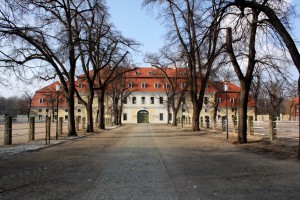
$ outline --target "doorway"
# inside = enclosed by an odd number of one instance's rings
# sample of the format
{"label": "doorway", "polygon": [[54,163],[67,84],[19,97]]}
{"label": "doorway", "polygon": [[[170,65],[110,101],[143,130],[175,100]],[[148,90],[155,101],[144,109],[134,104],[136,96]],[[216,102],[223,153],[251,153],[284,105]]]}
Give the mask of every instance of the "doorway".
{"label": "doorway", "polygon": [[138,112],[137,117],[137,122],[140,123],[149,123],[149,112],[145,110],[142,110]]}

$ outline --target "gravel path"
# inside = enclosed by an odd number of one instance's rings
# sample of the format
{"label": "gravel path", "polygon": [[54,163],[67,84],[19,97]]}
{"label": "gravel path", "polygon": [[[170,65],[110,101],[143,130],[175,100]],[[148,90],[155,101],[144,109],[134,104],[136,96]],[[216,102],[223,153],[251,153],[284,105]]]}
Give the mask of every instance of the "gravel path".
{"label": "gravel path", "polygon": [[258,155],[241,149],[223,140],[218,139],[210,133],[204,131],[193,133],[187,130],[163,125],[141,124],[137,125],[128,125],[99,134],[95,134],[36,151],[18,154],[0,159],[0,200],[11,199],[87,199],[239,199],[299,199],[300,193],[300,166],[298,162],[278,160],[262,155]]}

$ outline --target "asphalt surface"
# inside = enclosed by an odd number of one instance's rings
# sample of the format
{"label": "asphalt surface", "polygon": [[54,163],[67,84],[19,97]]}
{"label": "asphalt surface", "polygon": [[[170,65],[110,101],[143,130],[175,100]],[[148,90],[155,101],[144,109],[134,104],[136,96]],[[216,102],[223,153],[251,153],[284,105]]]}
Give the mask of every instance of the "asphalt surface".
{"label": "asphalt surface", "polygon": [[300,199],[300,162],[278,160],[248,152],[222,140],[211,137],[210,133],[203,131],[194,133],[187,130],[163,125],[139,124],[137,125],[126,125],[116,129],[66,142],[36,151],[20,153],[0,159],[0,199],[39,199],[166,199],[273,199]]}

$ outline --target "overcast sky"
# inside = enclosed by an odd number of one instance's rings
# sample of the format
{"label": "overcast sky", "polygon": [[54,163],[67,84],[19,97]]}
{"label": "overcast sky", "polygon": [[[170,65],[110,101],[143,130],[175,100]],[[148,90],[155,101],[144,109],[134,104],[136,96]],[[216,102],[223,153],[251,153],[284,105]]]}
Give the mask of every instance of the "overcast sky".
{"label": "overcast sky", "polygon": [[[163,46],[164,42],[164,38],[166,31],[162,24],[156,19],[158,13],[148,11],[144,8],[142,8],[142,0],[107,0],[107,3],[111,17],[112,22],[113,22],[118,30],[121,31],[124,36],[135,39],[143,45],[139,48],[140,52],[132,54],[132,56],[136,65],[141,67],[149,65],[142,61],[144,56],[147,52],[156,52]],[[23,84],[16,84],[11,88],[6,88],[0,84],[0,96],[4,96],[6,97],[16,95],[21,95],[25,93],[22,91],[29,90],[33,92],[43,86],[50,84],[50,83],[41,82],[33,86],[27,86]],[[298,16],[294,23],[295,30],[292,37],[298,41],[298,47],[300,47],[300,17]],[[300,0],[293,0],[293,3],[296,4],[296,9],[299,16],[300,14]],[[296,75],[297,73],[296,69],[295,71]]]}

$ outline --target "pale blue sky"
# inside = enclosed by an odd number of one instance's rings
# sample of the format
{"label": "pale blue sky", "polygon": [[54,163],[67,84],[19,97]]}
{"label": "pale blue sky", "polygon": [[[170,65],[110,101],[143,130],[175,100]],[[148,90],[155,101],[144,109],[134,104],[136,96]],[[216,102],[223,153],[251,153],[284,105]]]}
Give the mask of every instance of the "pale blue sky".
{"label": "pale blue sky", "polygon": [[[132,38],[143,44],[140,48],[140,53],[133,54],[133,58],[137,65],[141,67],[149,65],[143,62],[143,57],[145,53],[150,52],[156,52],[162,47],[164,43],[164,39],[166,31],[164,27],[158,19],[157,21],[157,13],[149,12],[150,11],[142,7],[142,0],[107,0],[107,3],[111,17],[112,22],[113,22],[118,30],[121,31],[124,36]],[[294,24],[295,29],[292,34],[294,39],[298,42],[298,46],[300,50],[300,0],[292,0],[293,4],[295,4],[298,15],[297,19],[295,19]]]}
{"label": "pale blue sky", "polygon": [[[132,57],[137,66],[141,67],[150,65],[143,62],[143,58],[145,53],[150,52],[156,52],[163,46],[164,42],[164,38],[166,31],[163,25],[157,19],[157,13],[148,11],[144,8],[142,8],[142,0],[107,0],[107,3],[111,17],[112,22],[113,22],[118,30],[122,32],[124,36],[129,37],[135,39],[143,45],[138,49],[142,52],[137,53],[133,53]],[[24,91],[28,90],[34,93],[34,91],[46,85],[50,84],[50,82],[40,82],[38,83],[34,83],[34,86],[27,86],[22,83],[16,84],[11,87],[5,87],[0,84],[0,96],[4,96],[23,95]],[[296,28],[293,34],[293,38],[298,41],[298,47],[300,47],[300,0],[293,0],[297,7],[297,12],[299,16],[294,22]],[[296,77],[298,73],[295,67],[294,69]]]}
{"label": "pale blue sky", "polygon": [[134,39],[141,43],[142,45],[139,49],[141,52],[133,54],[133,58],[138,66],[148,66],[143,61],[143,57],[145,53],[150,52],[154,52],[158,51],[160,47],[162,47],[164,43],[164,39],[165,29],[156,18],[157,16],[155,13],[144,8],[142,8],[142,0],[107,0],[107,4],[109,8],[109,12],[111,15],[111,19],[115,26],[116,26],[117,30],[121,31],[124,36]]}

